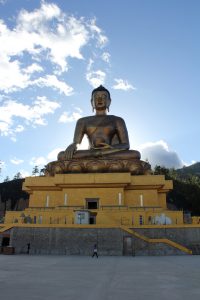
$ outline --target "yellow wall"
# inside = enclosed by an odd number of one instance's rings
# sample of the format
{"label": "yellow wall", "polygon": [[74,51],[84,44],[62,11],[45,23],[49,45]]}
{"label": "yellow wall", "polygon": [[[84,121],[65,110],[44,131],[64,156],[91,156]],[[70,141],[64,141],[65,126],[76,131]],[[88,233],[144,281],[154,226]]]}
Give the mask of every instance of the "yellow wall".
{"label": "yellow wall", "polygon": [[[183,216],[182,212],[170,211],[166,210],[166,194],[172,187],[172,182],[165,180],[164,176],[160,175],[150,175],[132,176],[128,173],[95,174],[60,174],[53,177],[27,177],[22,188],[30,193],[30,197],[29,208],[24,211],[24,215],[31,217],[33,223],[52,224],[73,224],[75,219],[76,210],[86,209],[86,198],[99,198],[99,208],[96,210],[90,210],[90,212],[97,212],[96,223],[101,225],[112,224],[135,226],[146,224],[154,225],[165,219],[173,224],[183,224]],[[17,219],[19,223],[23,223],[25,218],[21,217],[22,212],[7,212],[5,222],[12,223]]]}
{"label": "yellow wall", "polygon": [[141,202],[140,197],[141,195],[143,198],[143,202],[142,200],[143,206],[159,206],[158,203],[158,195],[157,190],[151,190],[153,189],[146,190],[142,190],[142,189],[140,190],[125,190],[124,195],[125,193],[125,199],[124,204],[130,206],[141,206]]}
{"label": "yellow wall", "polygon": [[158,195],[158,206],[162,207],[162,208],[166,209],[167,205],[166,200],[166,193],[163,193],[159,192]]}

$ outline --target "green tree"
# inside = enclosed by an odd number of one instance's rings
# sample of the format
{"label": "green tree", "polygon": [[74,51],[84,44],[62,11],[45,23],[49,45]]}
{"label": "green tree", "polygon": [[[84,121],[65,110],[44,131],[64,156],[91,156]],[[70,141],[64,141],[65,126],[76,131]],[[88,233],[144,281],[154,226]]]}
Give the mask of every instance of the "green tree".
{"label": "green tree", "polygon": [[19,172],[17,172],[13,178],[14,180],[21,179],[22,178],[22,174]]}
{"label": "green tree", "polygon": [[10,181],[10,180],[9,176],[6,176],[6,179],[5,177],[4,182],[6,182]]}
{"label": "green tree", "polygon": [[171,179],[170,173],[169,169],[163,166],[156,165],[154,169],[154,175],[165,175],[166,179]]}
{"label": "green tree", "polygon": [[45,174],[46,166],[43,167],[45,168],[40,169],[40,176],[44,176]]}
{"label": "green tree", "polygon": [[33,170],[32,171],[32,175],[35,176],[39,175],[39,167],[38,166],[34,166]]}

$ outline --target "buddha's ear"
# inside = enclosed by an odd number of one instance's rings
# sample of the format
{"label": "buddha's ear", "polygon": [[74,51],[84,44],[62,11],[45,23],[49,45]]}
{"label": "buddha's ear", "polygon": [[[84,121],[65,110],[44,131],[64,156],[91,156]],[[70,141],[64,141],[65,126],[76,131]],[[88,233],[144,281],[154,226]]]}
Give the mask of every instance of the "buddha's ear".
{"label": "buddha's ear", "polygon": [[111,98],[108,98],[107,101],[107,109],[109,113],[109,109],[111,102]]}
{"label": "buddha's ear", "polygon": [[92,109],[93,113],[95,109],[94,103],[94,100],[92,96],[91,101]]}

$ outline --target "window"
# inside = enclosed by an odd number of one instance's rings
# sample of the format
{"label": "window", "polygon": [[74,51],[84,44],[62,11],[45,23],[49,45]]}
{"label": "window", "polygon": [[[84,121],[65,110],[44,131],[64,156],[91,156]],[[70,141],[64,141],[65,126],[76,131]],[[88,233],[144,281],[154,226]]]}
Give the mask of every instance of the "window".
{"label": "window", "polygon": [[84,199],[86,200],[86,208],[89,209],[98,209],[99,207],[99,199],[97,198],[88,198]]}

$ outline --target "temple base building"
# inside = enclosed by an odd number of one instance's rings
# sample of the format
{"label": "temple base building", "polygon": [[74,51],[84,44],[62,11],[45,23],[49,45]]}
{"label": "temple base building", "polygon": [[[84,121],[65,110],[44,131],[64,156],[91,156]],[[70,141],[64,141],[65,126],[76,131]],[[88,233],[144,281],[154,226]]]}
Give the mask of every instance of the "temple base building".
{"label": "temple base building", "polygon": [[94,225],[121,226],[121,225],[130,226],[164,224],[183,224],[183,216],[182,212],[172,211],[168,211],[166,205],[166,194],[172,187],[172,182],[164,179],[163,175],[149,175],[133,176],[129,173],[119,173],[111,174],[94,173],[90,174],[58,174],[53,177],[27,177],[22,188],[30,194],[29,207],[22,212],[7,212],[5,222],[8,223],[22,224],[26,223],[47,225],[51,224],[70,225]]}
{"label": "temple base building", "polygon": [[[119,117],[106,114],[111,102],[110,92],[101,86],[92,91],[91,104],[96,111],[96,115],[79,119],[76,126],[73,142],[65,150],[59,153],[57,161],[51,162],[47,165],[45,176],[33,177],[27,177],[23,185],[23,190],[30,194],[29,207],[22,212],[7,211],[4,224],[0,227],[0,243],[8,254],[10,248],[14,253],[85,255],[91,255],[94,245],[98,245],[98,255],[179,255],[200,253],[200,226],[195,218],[195,223],[186,222],[182,211],[168,210],[166,202],[166,195],[173,187],[172,180],[166,180],[163,175],[152,175],[149,163],[141,160],[140,153],[136,150],[129,150],[129,141],[128,134],[124,120]],[[80,144],[84,135],[88,137],[90,149],[77,151],[77,144]]]}
{"label": "temple base building", "polygon": [[192,247],[197,247],[200,230],[199,225],[184,224],[183,212],[168,210],[166,203],[166,194],[172,187],[172,180],[165,180],[164,175],[139,175],[135,176],[128,173],[93,173],[89,174],[57,174],[52,177],[27,177],[22,188],[30,194],[29,207],[22,212],[10,211],[6,213],[4,226],[1,231],[10,236],[10,246],[14,247],[16,253],[26,253],[26,247],[30,242],[30,254],[71,254],[90,255],[94,243],[98,244],[99,255],[152,255],[191,254]]}

